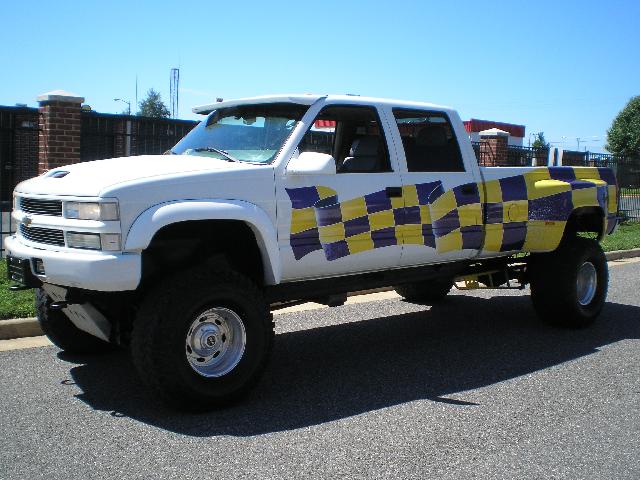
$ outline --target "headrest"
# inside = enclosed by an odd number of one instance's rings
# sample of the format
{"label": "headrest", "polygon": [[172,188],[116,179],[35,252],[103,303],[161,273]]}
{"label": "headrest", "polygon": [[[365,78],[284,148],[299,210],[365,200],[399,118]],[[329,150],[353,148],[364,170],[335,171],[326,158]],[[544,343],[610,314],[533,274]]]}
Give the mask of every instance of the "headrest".
{"label": "headrest", "polygon": [[447,142],[447,136],[445,127],[438,125],[429,125],[420,130],[416,138],[416,145],[427,147],[438,147],[445,146]]}
{"label": "headrest", "polygon": [[356,139],[353,143],[350,152],[350,156],[372,156],[377,155],[378,151],[378,137],[374,136],[365,136]]}

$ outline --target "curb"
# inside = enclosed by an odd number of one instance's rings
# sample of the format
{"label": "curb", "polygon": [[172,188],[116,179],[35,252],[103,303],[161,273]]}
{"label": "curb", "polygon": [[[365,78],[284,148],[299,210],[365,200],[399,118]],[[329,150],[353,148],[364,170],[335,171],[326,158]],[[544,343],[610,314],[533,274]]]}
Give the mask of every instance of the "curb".
{"label": "curb", "polygon": [[640,247],[635,249],[625,250],[606,252],[605,255],[608,261],[612,261],[616,260],[632,258],[636,257],[640,257]]}
{"label": "curb", "polygon": [[[0,340],[6,340],[18,338],[40,336],[44,334],[36,318],[28,318],[4,320],[0,320]],[[609,252],[605,254],[608,261],[612,261],[637,257],[640,257],[640,248],[635,249]],[[356,293],[357,295],[380,292],[391,290],[391,288],[381,288]]]}
{"label": "curb", "polygon": [[36,318],[23,318],[19,319],[0,320],[0,340],[6,340],[18,338],[40,336],[44,334]]}

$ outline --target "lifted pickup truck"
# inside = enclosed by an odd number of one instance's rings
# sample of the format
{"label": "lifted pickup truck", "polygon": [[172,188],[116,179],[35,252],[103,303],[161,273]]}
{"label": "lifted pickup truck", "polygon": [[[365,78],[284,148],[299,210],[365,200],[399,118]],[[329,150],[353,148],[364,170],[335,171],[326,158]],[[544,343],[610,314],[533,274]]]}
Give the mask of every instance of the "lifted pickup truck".
{"label": "lifted pickup truck", "polygon": [[543,321],[559,326],[582,327],[596,319],[606,298],[609,271],[598,241],[616,227],[617,185],[611,169],[554,166],[480,168],[457,112],[437,105],[352,96],[280,95],[221,102],[193,109],[207,117],[166,155],[108,159],[57,168],[16,186],[13,216],[20,226],[16,234],[6,240],[9,274],[19,288],[36,288],[37,315],[44,331],[57,346],[71,352],[96,352],[127,345],[140,376],[165,402],[181,408],[204,409],[233,401],[255,384],[266,364],[274,337],[271,310],[311,299],[331,306],[343,304],[347,293],[392,286],[408,301],[432,303],[443,299],[456,281],[468,288],[522,288],[530,282],[533,305]]}

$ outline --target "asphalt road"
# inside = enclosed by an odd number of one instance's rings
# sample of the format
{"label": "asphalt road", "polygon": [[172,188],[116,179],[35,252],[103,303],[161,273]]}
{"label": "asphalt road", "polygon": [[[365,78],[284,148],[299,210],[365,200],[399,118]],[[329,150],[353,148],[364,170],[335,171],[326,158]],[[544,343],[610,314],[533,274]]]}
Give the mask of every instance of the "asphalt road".
{"label": "asphalt road", "polygon": [[453,294],[444,303],[432,308],[389,300],[277,316],[276,345],[271,366],[256,390],[241,405],[202,415],[185,415],[164,409],[142,389],[125,352],[96,358],[69,357],[50,347],[0,352],[0,479],[227,478],[559,478],[640,478],[640,262],[612,267],[609,301],[597,326],[581,331],[557,330],[537,322],[527,292],[479,292],[465,295]]}

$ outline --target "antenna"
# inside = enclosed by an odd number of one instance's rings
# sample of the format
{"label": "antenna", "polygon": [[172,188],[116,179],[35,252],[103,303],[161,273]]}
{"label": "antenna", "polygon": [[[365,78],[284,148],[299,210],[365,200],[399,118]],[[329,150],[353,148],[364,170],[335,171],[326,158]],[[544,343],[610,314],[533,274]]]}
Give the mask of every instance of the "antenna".
{"label": "antenna", "polygon": [[178,87],[179,89],[179,68],[172,68],[170,74],[170,92],[171,114],[172,118],[176,118],[178,116],[179,100]]}

